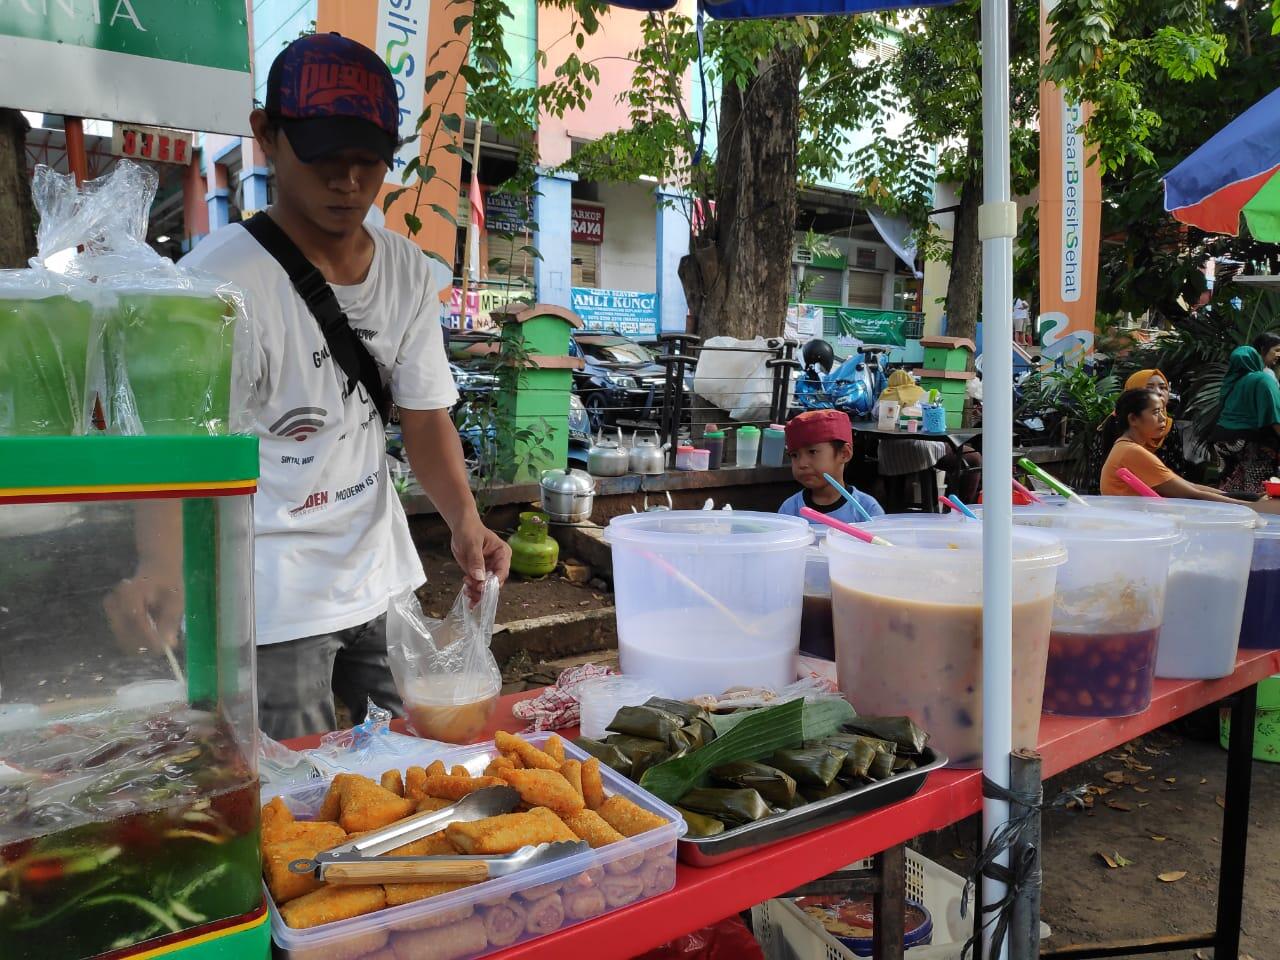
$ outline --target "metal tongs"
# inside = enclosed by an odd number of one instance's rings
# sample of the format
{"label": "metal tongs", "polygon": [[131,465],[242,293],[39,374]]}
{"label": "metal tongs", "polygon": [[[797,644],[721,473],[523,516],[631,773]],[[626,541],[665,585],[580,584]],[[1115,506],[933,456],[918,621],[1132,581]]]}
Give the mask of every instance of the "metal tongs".
{"label": "metal tongs", "polygon": [[509,855],[499,857],[467,855],[385,857],[381,855],[434,833],[449,823],[476,821],[513,811],[520,802],[520,794],[512,787],[494,786],[477,790],[451,806],[410,817],[346,843],[318,853],[314,857],[292,861],[289,865],[290,872],[310,875],[333,884],[368,884],[410,882],[477,882],[556,861],[590,849],[586,842],[561,842],[524,847]]}

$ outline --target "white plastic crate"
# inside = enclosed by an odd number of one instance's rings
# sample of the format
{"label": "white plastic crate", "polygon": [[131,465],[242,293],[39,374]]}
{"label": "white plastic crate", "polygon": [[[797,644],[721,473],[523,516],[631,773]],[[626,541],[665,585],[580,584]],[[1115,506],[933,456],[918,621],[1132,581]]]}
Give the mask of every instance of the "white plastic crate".
{"label": "white plastic crate", "polygon": [[[906,853],[906,898],[925,904],[933,919],[933,943],[908,949],[905,956],[912,960],[961,960],[963,947],[972,930],[973,902],[966,918],[959,916],[964,883],[962,877],[907,848]],[[774,899],[752,908],[753,929],[767,960],[859,960],[854,953],[829,934],[823,927],[788,900]],[[873,864],[868,859],[849,865],[846,869],[869,869]],[[1041,923],[1041,938],[1048,936],[1047,927]]]}

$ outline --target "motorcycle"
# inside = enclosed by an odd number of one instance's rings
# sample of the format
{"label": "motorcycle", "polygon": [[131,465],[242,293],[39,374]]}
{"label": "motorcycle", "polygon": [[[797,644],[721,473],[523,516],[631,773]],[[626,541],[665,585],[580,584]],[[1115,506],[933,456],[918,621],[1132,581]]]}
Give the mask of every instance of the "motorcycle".
{"label": "motorcycle", "polygon": [[887,385],[887,380],[879,361],[881,350],[861,346],[849,357],[837,364],[833,348],[826,340],[815,339],[806,343],[802,349],[803,371],[795,386],[795,402],[800,410],[836,409],[844,411],[853,419],[866,419],[870,417],[876,401]]}

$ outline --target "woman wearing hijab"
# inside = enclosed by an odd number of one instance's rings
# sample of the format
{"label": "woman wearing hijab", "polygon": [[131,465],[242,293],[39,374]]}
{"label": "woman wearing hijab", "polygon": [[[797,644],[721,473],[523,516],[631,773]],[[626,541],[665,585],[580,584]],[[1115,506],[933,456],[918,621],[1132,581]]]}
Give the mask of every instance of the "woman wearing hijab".
{"label": "woman wearing hijab", "polygon": [[[981,455],[969,445],[963,446],[959,454],[953,453],[950,446],[942,441],[918,439],[895,439],[878,445],[878,469],[885,482],[886,492],[896,507],[901,508],[907,477],[929,469],[940,469],[946,472],[948,486],[952,488],[963,502],[970,503],[976,501],[981,478]],[[873,417],[878,417],[878,406],[892,400],[904,407],[924,401],[927,392],[917,385],[911,373],[901,368],[890,373],[887,386],[878,399]]]}
{"label": "woman wearing hijab", "polygon": [[[1170,441],[1171,432],[1175,429],[1175,420],[1169,408],[1171,392],[1169,379],[1158,369],[1153,368],[1136,371],[1124,383],[1124,391],[1140,389],[1154,393],[1160,400],[1167,414],[1163,435],[1151,441],[1149,448],[1169,469],[1180,476],[1186,475],[1188,465],[1184,456],[1179,434],[1173,433]],[[1118,432],[1123,433],[1123,427]]]}
{"label": "woman wearing hijab", "polygon": [[1216,436],[1227,450],[1229,461],[1220,489],[1235,493],[1262,494],[1264,482],[1280,468],[1280,384],[1268,366],[1280,359],[1280,336],[1264,333],[1250,345],[1238,347],[1231,354],[1219,393],[1222,406],[1216,426]]}

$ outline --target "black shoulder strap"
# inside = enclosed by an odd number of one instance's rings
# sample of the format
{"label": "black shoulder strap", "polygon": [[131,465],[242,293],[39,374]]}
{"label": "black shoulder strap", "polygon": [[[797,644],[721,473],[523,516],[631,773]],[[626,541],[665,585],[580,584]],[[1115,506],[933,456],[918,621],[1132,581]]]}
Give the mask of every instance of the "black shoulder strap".
{"label": "black shoulder strap", "polygon": [[347,389],[352,390],[357,382],[362,386],[384,423],[389,421],[390,400],[376,362],[367,348],[352,329],[329,283],[281,228],[264,212],[260,211],[243,223],[244,227],[286,272],[295,289],[317,321],[333,359],[348,378]]}

